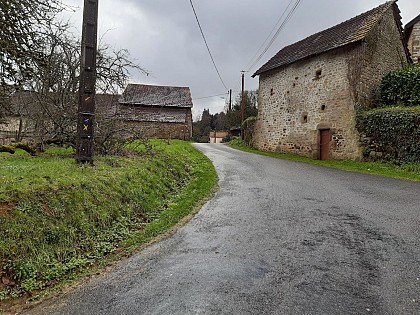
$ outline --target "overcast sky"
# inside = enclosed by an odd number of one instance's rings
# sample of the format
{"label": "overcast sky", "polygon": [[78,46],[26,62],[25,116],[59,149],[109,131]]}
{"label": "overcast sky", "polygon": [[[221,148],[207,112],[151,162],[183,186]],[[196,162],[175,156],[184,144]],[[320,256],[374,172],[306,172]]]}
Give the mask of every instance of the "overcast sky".
{"label": "overcast sky", "polygon": [[[190,87],[193,99],[193,116],[196,120],[206,107],[213,114],[223,111],[227,98],[227,91],[216,72],[200,32],[189,0],[99,0],[99,34],[104,41],[118,48],[127,48],[132,56],[139,64],[150,72],[149,76],[133,71],[130,82],[135,83]],[[241,70],[250,70],[245,77],[245,88],[252,91],[258,87],[258,77],[250,78],[253,73],[283,47],[369,10],[385,2],[385,0],[302,0],[296,11],[267,52],[253,68],[249,69],[258,51],[290,3],[297,1],[285,0],[192,0],[215,62],[226,87],[234,91],[233,99],[239,92],[241,87]],[[398,4],[401,11],[403,25],[420,14],[420,0],[398,0]],[[64,3],[75,6],[77,11],[71,17],[72,22],[79,30],[82,23],[83,0],[63,0]]]}

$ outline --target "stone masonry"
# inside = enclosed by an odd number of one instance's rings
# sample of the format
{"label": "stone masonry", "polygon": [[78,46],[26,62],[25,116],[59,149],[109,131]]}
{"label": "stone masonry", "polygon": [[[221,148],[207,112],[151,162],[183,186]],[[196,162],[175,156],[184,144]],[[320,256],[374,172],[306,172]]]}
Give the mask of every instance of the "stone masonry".
{"label": "stone masonry", "polygon": [[329,159],[343,159],[358,160],[362,158],[362,149],[360,143],[360,136],[356,128],[356,114],[358,109],[364,109],[372,107],[378,99],[380,81],[383,75],[392,70],[401,68],[407,61],[407,55],[402,40],[402,34],[397,23],[394,9],[391,5],[361,41],[352,43],[267,71],[259,73],[260,79],[258,102],[258,114],[253,142],[255,147],[263,150],[297,154],[320,159],[320,134],[322,130],[329,130]]}
{"label": "stone masonry", "polygon": [[117,110],[117,117],[123,122],[124,126],[134,129],[143,136],[149,138],[175,138],[185,140],[190,140],[192,136],[192,108],[193,106],[190,89],[186,87],[162,86],[138,84],[129,84],[120,98]]}
{"label": "stone masonry", "polygon": [[259,111],[254,138],[254,145],[260,149],[298,154],[318,158],[319,129],[330,129],[332,132],[331,139],[332,158],[348,158],[357,159],[360,154],[357,141],[357,133],[354,122],[355,114],[347,75],[348,67],[347,53],[340,51],[334,51],[307,61],[298,62],[286,67],[260,76],[259,103]]}
{"label": "stone masonry", "polygon": [[407,41],[407,45],[411,55],[413,62],[416,63],[420,62],[420,16],[416,18],[408,24],[405,31],[408,36]]}
{"label": "stone masonry", "polygon": [[134,130],[144,137],[149,138],[158,138],[173,139],[190,140],[192,133],[192,113],[191,108],[152,107],[148,106],[129,106],[120,104],[118,108],[118,118],[122,121],[124,126]]}

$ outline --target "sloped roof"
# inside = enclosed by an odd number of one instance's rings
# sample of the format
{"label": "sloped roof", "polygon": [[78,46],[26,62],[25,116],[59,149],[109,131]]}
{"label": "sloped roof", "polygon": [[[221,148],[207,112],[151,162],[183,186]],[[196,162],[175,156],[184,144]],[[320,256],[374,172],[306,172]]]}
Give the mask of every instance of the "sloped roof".
{"label": "sloped roof", "polygon": [[111,116],[115,115],[117,108],[118,102],[121,96],[122,95],[114,94],[96,94],[95,96],[96,114],[107,116]]}
{"label": "sloped roof", "polygon": [[385,3],[371,10],[323,31],[310,36],[302,40],[283,48],[272,58],[258,70],[253,75],[253,77],[267,71],[310,57],[353,43],[363,40],[378,21],[390,7],[395,6],[397,15],[400,13],[396,4],[397,0],[393,0]]}
{"label": "sloped roof", "polygon": [[160,86],[139,84],[129,84],[124,91],[120,100],[120,103],[126,105],[142,105],[157,106],[180,107],[189,108],[193,107],[190,90],[189,87]]}
{"label": "sloped roof", "polygon": [[414,19],[407,23],[404,29],[406,30],[404,31],[406,31],[412,28],[416,23],[420,22],[420,15],[418,15],[418,16],[414,18]]}

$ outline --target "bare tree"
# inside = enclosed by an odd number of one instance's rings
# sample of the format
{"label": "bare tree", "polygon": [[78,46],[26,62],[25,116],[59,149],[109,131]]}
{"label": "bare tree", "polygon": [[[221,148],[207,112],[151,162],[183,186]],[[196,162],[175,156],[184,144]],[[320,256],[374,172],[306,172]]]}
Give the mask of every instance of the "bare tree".
{"label": "bare tree", "polygon": [[125,88],[130,75],[130,70],[135,70],[147,75],[149,74],[148,72],[132,59],[128,50],[126,49],[117,49],[106,43],[105,44],[102,39],[99,44],[97,55],[97,92],[103,93],[118,94],[121,90]]}
{"label": "bare tree", "polygon": [[[35,138],[41,149],[45,142],[54,142],[60,144],[74,144],[77,118],[77,107],[80,70],[80,40],[69,31],[69,24],[61,23],[49,27],[44,40],[44,46],[42,57],[37,60],[32,80],[27,83],[27,88],[36,92],[36,102],[32,106],[30,118],[34,120],[35,132]],[[136,69],[146,74],[145,70],[131,59],[128,51],[124,49],[117,50],[106,44],[100,44],[97,60],[97,89],[98,93],[116,94],[126,86],[130,74],[129,70]],[[113,118],[108,115],[98,115],[98,124],[113,126],[116,124],[104,121]]]}
{"label": "bare tree", "polygon": [[53,23],[56,14],[64,9],[61,1],[57,0],[2,0],[0,3],[0,56],[1,63],[0,68],[0,75],[2,84],[17,84],[21,83],[32,76],[33,72],[34,61],[38,59],[40,51],[43,46],[43,36],[45,27]]}
{"label": "bare tree", "polygon": [[[69,25],[56,19],[57,13],[67,8],[59,0],[1,0],[0,5],[0,119],[12,111],[14,115],[19,117],[21,122],[17,139],[20,140],[25,128],[23,118],[30,121],[30,125],[34,132],[35,140],[39,145],[41,149],[46,142],[51,141],[62,143],[74,143],[74,137],[77,119],[77,98],[79,85],[80,65],[80,39],[71,33]],[[116,49],[107,44],[100,44],[97,59],[97,87],[98,93],[107,93],[116,94],[124,88],[129,78],[129,70],[134,69],[146,74],[148,73],[132,59],[128,51],[124,49]],[[17,100],[16,95],[23,90],[31,92],[31,100]],[[15,106],[10,106],[10,101],[14,97]]]}

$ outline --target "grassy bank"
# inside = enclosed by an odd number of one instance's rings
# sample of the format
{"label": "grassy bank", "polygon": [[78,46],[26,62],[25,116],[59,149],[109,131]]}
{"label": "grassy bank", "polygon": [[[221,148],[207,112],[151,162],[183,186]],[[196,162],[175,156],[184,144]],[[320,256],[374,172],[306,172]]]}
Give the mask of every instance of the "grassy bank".
{"label": "grassy bank", "polygon": [[22,297],[36,299],[44,290],[119,257],[136,249],[142,244],[167,231],[195,209],[210,193],[217,182],[217,175],[209,160],[188,143],[180,141],[153,141],[152,148],[141,145],[136,147],[138,154],[127,157],[95,157],[95,166],[76,166],[72,151],[51,150],[40,156],[32,157],[23,152],[12,155],[0,154],[0,303],[7,305],[13,298]]}
{"label": "grassy bank", "polygon": [[228,143],[229,146],[247,152],[278,158],[285,159],[322,166],[346,170],[372,174],[394,178],[420,182],[420,164],[412,163],[408,163],[396,165],[396,164],[380,162],[364,162],[346,161],[324,160],[316,160],[301,156],[274,152],[261,151],[245,146],[242,141],[236,139]]}

